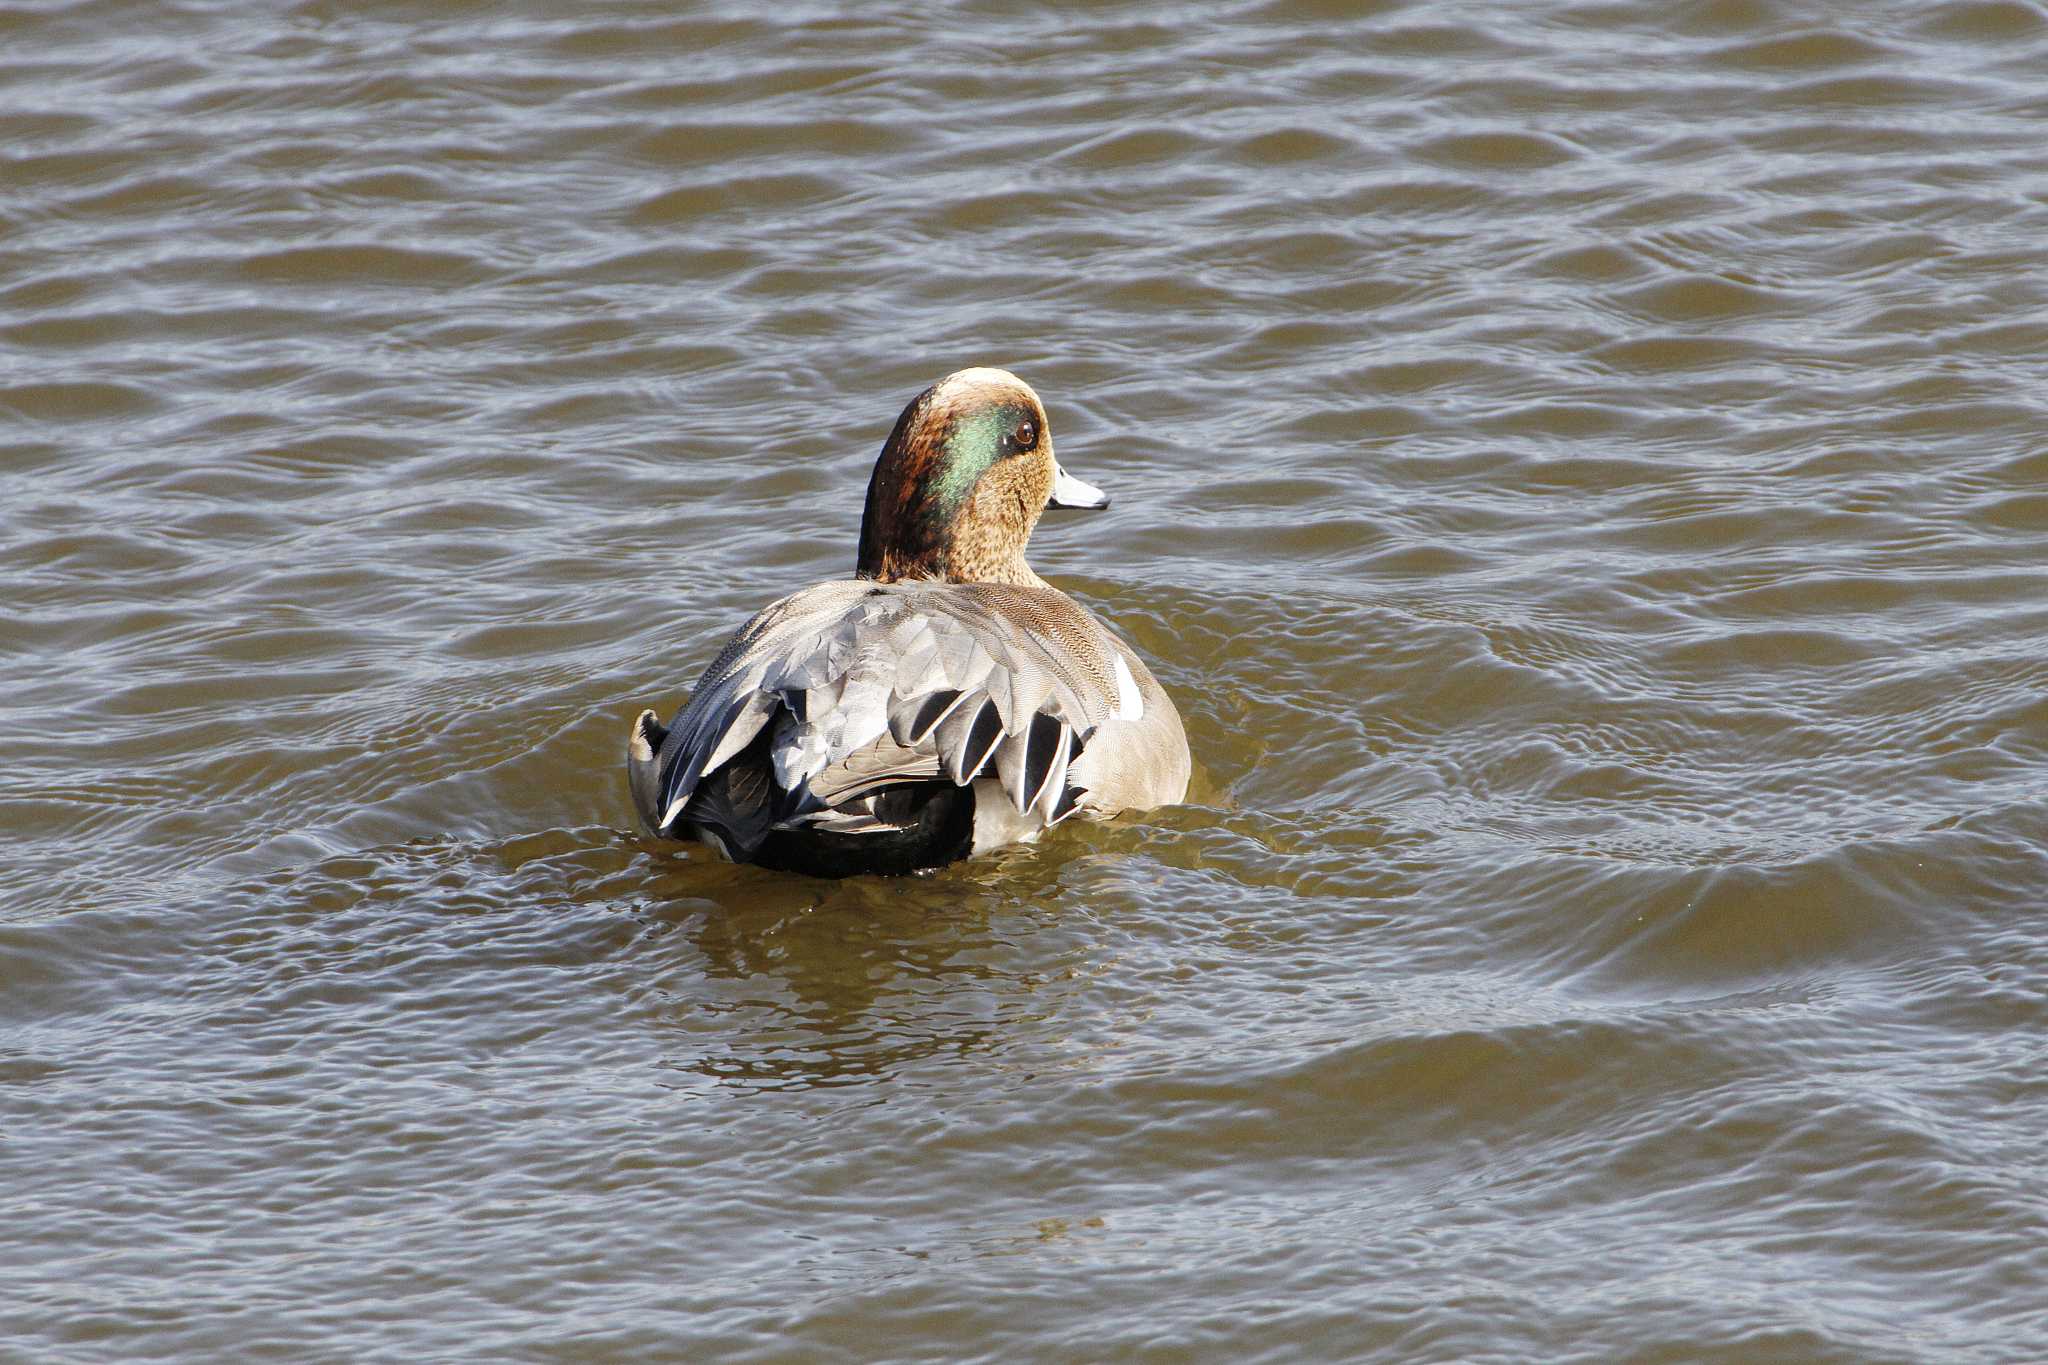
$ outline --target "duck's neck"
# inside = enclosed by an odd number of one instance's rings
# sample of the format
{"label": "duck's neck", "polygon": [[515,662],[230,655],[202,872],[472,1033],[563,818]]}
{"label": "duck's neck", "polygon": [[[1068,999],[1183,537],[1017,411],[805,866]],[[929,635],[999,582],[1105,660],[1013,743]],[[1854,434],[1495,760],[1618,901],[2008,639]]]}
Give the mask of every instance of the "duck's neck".
{"label": "duck's neck", "polygon": [[983,547],[966,547],[956,545],[939,554],[921,557],[898,556],[886,550],[873,560],[864,555],[857,569],[857,576],[879,582],[920,581],[942,581],[960,583],[994,583],[1041,588],[1050,586],[1029,567],[1021,554],[1013,551],[1006,556],[989,555]]}
{"label": "duck's neck", "polygon": [[1045,583],[1027,564],[1020,544],[1011,529],[990,521],[970,521],[956,527],[954,536],[946,549],[946,576],[950,581],[1003,583],[1017,586],[1044,587]]}
{"label": "duck's neck", "polygon": [[1049,586],[1028,566],[1023,553],[1035,518],[1023,506],[1004,501],[1002,490],[983,485],[966,511],[942,517],[921,506],[908,505],[871,488],[861,537],[856,576],[881,582],[912,581],[988,582],[1033,587]]}

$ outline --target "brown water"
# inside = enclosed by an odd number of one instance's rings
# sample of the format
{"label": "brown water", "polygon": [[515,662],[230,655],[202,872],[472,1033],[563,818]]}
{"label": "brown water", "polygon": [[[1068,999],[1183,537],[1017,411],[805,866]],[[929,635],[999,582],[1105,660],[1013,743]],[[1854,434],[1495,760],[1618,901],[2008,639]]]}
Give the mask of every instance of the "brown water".
{"label": "brown water", "polygon": [[[0,8],[0,1355],[13,1359],[856,1359],[2026,1361],[2048,1353],[2048,12],[2025,3],[1147,4],[1013,18],[1010,7],[177,5],[86,2]],[[674,706],[720,638],[767,598],[850,568],[866,470],[904,400],[968,363],[1010,365],[1045,394],[1064,463],[1117,497],[1105,516],[1047,523],[1036,561],[1131,636],[1181,703],[1200,770],[1192,804],[923,879],[828,884],[724,866],[639,836],[622,785],[623,732],[638,705]]]}

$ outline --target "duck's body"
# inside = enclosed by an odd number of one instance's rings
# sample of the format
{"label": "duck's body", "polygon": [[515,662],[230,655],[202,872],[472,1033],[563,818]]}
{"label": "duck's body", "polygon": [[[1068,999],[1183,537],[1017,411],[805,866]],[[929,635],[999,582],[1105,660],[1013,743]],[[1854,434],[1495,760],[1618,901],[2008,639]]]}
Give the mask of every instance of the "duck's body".
{"label": "duck's body", "polygon": [[770,604],[732,637],[669,728],[642,711],[629,737],[628,778],[639,814],[659,836],[701,839],[732,859],[822,875],[911,872],[1030,838],[1076,814],[1098,817],[1180,801],[1191,766],[1179,715],[1142,660],[1085,609],[1030,571],[1021,551],[1046,505],[1106,506],[1107,498],[1059,469],[1036,394],[1004,370],[955,373],[912,400],[883,449],[867,496],[858,579],[822,583]]}

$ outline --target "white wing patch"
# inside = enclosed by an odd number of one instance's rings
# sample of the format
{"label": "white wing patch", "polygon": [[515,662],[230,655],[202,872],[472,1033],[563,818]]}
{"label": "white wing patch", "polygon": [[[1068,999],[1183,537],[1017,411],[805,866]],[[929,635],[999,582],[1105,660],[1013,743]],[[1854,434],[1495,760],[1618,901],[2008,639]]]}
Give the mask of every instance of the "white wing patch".
{"label": "white wing patch", "polygon": [[1113,666],[1117,688],[1117,718],[1129,721],[1141,719],[1144,714],[1144,705],[1139,688],[1121,652],[1114,652],[1113,657]]}

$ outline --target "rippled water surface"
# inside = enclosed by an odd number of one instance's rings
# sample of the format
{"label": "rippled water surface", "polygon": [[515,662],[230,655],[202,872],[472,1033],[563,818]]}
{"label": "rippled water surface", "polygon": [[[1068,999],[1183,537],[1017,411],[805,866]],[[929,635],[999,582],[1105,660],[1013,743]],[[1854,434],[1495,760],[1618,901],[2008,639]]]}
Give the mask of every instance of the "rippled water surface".
{"label": "rippled water surface", "polygon": [[[2048,12],[2021,2],[1108,5],[1021,18],[1009,7],[31,3],[0,10],[0,1351],[11,1358],[2033,1361],[2048,1346]],[[678,702],[722,636],[769,597],[850,570],[865,476],[896,412],[925,383],[974,362],[1011,366],[1045,394],[1063,460],[1117,505],[1042,529],[1035,561],[1129,635],[1180,701],[1199,769],[1190,804],[919,879],[825,883],[723,865],[635,830],[620,768],[629,716]]]}

